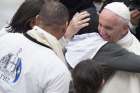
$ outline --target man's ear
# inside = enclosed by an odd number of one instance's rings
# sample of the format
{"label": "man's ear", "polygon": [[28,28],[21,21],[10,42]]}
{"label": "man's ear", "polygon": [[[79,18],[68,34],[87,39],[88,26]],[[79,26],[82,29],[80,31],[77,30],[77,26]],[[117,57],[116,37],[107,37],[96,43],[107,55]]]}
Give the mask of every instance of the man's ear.
{"label": "man's ear", "polygon": [[69,24],[68,20],[65,24],[65,31],[66,31]]}

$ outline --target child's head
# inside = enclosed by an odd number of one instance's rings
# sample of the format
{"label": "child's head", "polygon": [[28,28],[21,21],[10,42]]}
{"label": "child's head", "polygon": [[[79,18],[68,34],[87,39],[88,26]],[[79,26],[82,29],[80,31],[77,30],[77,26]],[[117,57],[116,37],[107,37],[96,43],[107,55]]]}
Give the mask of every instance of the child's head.
{"label": "child's head", "polygon": [[96,64],[98,63],[92,60],[86,60],[81,62],[74,68],[76,69],[74,69],[72,74],[73,78],[74,85],[76,92],[77,93],[97,93],[97,92],[100,88],[103,81],[103,78],[102,69],[99,64]]}

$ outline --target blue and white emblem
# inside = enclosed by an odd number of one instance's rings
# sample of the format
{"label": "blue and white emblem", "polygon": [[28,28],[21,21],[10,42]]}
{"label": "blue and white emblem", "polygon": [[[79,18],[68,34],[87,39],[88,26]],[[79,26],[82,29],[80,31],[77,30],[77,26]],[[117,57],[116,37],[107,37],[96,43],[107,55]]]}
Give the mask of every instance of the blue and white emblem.
{"label": "blue and white emblem", "polygon": [[0,80],[2,80],[8,83],[15,83],[19,78],[21,73],[22,67],[22,61],[20,57],[19,56],[20,52],[21,54],[22,49],[20,49],[15,53],[10,53],[4,56],[0,59]]}

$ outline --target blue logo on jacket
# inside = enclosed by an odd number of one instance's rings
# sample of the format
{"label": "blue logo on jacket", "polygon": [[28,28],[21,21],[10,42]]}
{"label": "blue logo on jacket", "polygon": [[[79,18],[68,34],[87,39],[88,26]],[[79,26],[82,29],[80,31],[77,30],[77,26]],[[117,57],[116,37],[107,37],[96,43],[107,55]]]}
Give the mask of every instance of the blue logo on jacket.
{"label": "blue logo on jacket", "polygon": [[10,53],[6,55],[0,59],[0,80],[2,80],[8,83],[15,83],[19,78],[21,73],[22,67],[22,62],[20,57],[19,56],[20,52],[21,54],[22,49],[19,49],[18,52],[14,53]]}

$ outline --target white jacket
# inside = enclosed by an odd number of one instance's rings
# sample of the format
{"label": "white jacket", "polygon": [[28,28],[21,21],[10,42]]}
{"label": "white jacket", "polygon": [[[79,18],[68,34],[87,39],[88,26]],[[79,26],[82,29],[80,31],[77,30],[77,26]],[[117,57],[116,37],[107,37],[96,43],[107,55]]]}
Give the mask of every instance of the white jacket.
{"label": "white jacket", "polygon": [[0,93],[2,92],[3,93],[68,93],[70,79],[70,74],[66,66],[65,65],[56,55],[51,49],[45,47],[31,41],[24,36],[25,35],[14,33],[9,33],[0,38]]}

